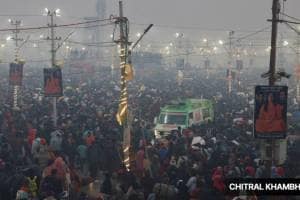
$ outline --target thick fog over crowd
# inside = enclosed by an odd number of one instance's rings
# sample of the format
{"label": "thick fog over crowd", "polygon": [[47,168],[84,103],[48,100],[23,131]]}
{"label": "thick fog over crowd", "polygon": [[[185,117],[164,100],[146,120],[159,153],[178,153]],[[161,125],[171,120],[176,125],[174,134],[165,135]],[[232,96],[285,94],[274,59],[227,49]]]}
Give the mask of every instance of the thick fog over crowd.
{"label": "thick fog over crowd", "polygon": [[2,1],[0,12],[0,200],[44,200],[48,199],[69,200],[235,200],[296,199],[299,193],[300,159],[300,12],[300,1],[294,0],[133,0],[120,1],[96,0],[25,0]]}

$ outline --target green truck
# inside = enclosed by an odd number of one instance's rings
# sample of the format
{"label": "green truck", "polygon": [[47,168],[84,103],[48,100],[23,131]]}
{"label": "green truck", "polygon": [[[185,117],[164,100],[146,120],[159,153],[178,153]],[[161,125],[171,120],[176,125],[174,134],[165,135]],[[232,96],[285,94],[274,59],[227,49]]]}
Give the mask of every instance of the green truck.
{"label": "green truck", "polygon": [[176,130],[179,126],[183,129],[190,127],[193,125],[200,125],[214,120],[214,115],[213,102],[209,100],[205,99],[188,99],[178,102],[173,102],[170,104],[163,107],[160,112],[159,116],[154,119],[155,126],[154,131],[156,140],[166,136],[170,134],[172,130]]}

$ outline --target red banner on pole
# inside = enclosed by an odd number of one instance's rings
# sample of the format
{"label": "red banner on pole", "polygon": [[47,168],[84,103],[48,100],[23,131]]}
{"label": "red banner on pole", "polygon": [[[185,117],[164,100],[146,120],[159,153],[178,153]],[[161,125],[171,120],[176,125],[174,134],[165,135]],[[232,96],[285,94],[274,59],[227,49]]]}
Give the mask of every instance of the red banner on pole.
{"label": "red banner on pole", "polygon": [[44,96],[47,97],[59,97],[63,95],[62,78],[62,73],[61,69],[57,68],[45,68],[44,71]]}
{"label": "red banner on pole", "polygon": [[22,85],[23,71],[23,64],[15,63],[10,63],[9,78],[9,84],[13,86],[20,86]]}
{"label": "red banner on pole", "polygon": [[254,135],[256,138],[267,139],[282,139],[286,137],[287,127],[287,106],[288,86],[255,86],[255,101],[254,124]]}

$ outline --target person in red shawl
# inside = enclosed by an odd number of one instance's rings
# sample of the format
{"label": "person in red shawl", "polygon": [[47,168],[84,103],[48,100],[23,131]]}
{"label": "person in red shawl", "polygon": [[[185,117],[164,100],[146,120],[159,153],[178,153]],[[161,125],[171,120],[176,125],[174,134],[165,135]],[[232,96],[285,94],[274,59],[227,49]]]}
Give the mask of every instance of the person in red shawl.
{"label": "person in red shawl", "polygon": [[277,167],[276,170],[276,174],[278,178],[284,178],[285,176],[285,172],[283,167]]}
{"label": "person in red shawl", "polygon": [[224,193],[225,188],[224,179],[222,166],[221,168],[220,166],[216,168],[212,176],[213,186],[216,190],[222,193],[223,191]]}
{"label": "person in red shawl", "polygon": [[245,170],[246,174],[246,178],[254,178],[255,176],[255,172],[256,174],[254,167],[250,166],[247,166]]}
{"label": "person in red shawl", "polygon": [[274,99],[273,94],[269,93],[267,102],[263,105],[261,107],[259,110],[259,114],[257,119],[256,120],[256,124],[255,128],[257,132],[267,133],[270,132],[280,132],[285,130],[286,129],[286,125],[283,119],[283,106],[279,104],[274,103]]}
{"label": "person in red shawl", "polygon": [[138,152],[137,151],[136,160],[136,169],[139,177],[142,177],[144,173],[144,165],[145,153],[143,148],[142,146]]}

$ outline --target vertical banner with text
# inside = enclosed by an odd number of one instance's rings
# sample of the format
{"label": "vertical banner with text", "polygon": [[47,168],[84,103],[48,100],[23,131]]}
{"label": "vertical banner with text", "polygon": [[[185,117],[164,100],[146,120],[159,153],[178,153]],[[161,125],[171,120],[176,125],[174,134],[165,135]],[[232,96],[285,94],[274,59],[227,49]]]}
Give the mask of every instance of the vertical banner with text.
{"label": "vertical banner with text", "polygon": [[22,86],[23,70],[23,64],[15,63],[10,63],[9,76],[9,85],[14,86]]}
{"label": "vertical banner with text", "polygon": [[267,139],[282,139],[286,137],[287,127],[287,106],[288,86],[255,86],[255,100],[254,123],[254,135],[256,138]]}
{"label": "vertical banner with text", "polygon": [[47,97],[59,97],[63,95],[62,76],[62,72],[60,68],[45,68],[44,71],[44,96]]}

